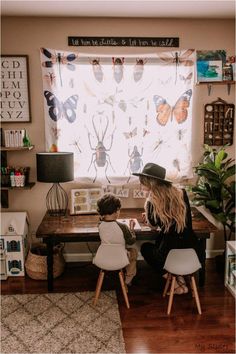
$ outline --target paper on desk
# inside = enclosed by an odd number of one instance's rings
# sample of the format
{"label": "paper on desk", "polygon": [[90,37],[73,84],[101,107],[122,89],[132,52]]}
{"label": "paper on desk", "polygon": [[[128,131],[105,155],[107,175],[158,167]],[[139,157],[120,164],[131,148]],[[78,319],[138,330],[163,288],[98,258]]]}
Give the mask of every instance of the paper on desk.
{"label": "paper on desk", "polygon": [[129,227],[129,224],[130,220],[134,220],[135,223],[134,228],[135,231],[141,231],[141,227],[137,219],[135,218],[125,218],[123,219],[117,219],[118,222],[125,224]]}

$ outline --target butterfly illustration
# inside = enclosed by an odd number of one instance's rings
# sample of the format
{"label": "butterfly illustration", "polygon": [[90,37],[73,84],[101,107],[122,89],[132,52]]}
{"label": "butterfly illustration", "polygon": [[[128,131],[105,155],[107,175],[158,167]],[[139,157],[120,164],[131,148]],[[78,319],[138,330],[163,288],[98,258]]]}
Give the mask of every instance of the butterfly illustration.
{"label": "butterfly illustration", "polygon": [[123,132],[124,135],[126,139],[128,139],[132,138],[137,135],[137,127],[135,127],[132,131],[128,132]]}
{"label": "butterfly illustration", "polygon": [[60,101],[59,100],[54,94],[49,91],[44,91],[44,95],[46,99],[48,107],[49,107],[49,114],[50,118],[54,121],[58,121],[60,118],[65,117],[68,121],[68,122],[72,123],[75,121],[76,117],[76,111],[78,99],[78,95],[74,95],[69,97],[64,103]]}
{"label": "butterfly illustration", "polygon": [[193,75],[192,71],[191,73],[189,73],[186,77],[180,74],[179,76],[180,80],[184,81],[185,84],[189,82],[191,82],[191,80]]}
{"label": "butterfly illustration", "polygon": [[162,126],[165,126],[170,118],[171,118],[171,122],[173,120],[173,116],[174,116],[178,124],[182,123],[187,119],[188,115],[188,110],[187,110],[190,105],[190,101],[192,96],[192,89],[188,90],[182,94],[173,107],[172,106],[168,104],[167,100],[161,96],[157,95],[153,96],[153,100],[156,106],[156,110],[157,114],[156,118],[158,123]]}
{"label": "butterfly illustration", "polygon": [[54,64],[58,64],[59,73],[61,84],[62,87],[61,68],[61,64],[66,65],[67,69],[72,70],[70,71],[75,71],[75,65],[70,62],[74,61],[76,59],[76,55],[73,53],[64,56],[64,53],[60,53],[60,52],[54,54],[49,51],[49,50],[45,48],[41,48],[40,50],[49,60],[46,61],[42,63],[42,66],[48,68],[52,68]]}

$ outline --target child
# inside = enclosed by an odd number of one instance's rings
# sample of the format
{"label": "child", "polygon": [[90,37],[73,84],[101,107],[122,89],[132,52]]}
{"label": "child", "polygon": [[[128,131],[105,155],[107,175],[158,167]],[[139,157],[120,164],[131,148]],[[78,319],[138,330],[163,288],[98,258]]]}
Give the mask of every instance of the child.
{"label": "child", "polygon": [[136,236],[134,232],[134,227],[135,223],[134,220],[130,220],[130,228],[116,220],[119,218],[121,203],[120,199],[114,195],[109,193],[110,194],[106,194],[97,201],[97,210],[100,215],[99,233],[101,241],[101,244],[98,249],[97,253],[95,257],[94,262],[96,265],[96,259],[103,257],[103,248],[105,253],[105,245],[108,244],[123,246],[124,250],[124,257],[128,258],[129,263],[126,267],[126,271],[125,282],[127,285],[131,285],[132,279],[136,274],[136,270],[137,250],[134,248],[126,248],[126,245],[130,245],[134,244],[136,240]]}

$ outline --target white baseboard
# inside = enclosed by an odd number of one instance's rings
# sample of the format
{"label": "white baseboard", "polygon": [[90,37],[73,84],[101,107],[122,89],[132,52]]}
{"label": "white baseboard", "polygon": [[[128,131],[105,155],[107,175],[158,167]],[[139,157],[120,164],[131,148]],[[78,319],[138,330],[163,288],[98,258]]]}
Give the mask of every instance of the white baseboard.
{"label": "white baseboard", "polygon": [[[91,253],[64,253],[64,257],[66,262],[81,262],[92,261],[93,257],[96,254],[92,255]],[[218,250],[206,250],[206,258],[213,258],[218,255],[222,254],[225,251],[222,249]],[[143,258],[139,251],[138,258],[138,260],[143,260]]]}

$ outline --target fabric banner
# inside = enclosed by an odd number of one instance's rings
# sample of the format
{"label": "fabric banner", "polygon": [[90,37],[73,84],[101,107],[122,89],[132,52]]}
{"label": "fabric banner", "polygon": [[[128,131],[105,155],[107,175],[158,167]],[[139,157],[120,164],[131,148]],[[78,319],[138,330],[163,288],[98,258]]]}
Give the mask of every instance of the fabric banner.
{"label": "fabric banner", "polygon": [[[92,182],[105,180],[123,183],[135,172],[141,171],[145,163],[152,162],[162,165],[167,169],[168,177],[174,181],[192,177],[191,151],[192,125],[192,110],[195,52],[191,49],[179,51],[161,52],[151,56],[98,57],[52,49],[41,48],[41,58],[45,115],[46,151],[69,151],[74,152],[75,167],[75,178],[85,177]],[[137,180],[133,176],[130,181]]]}

